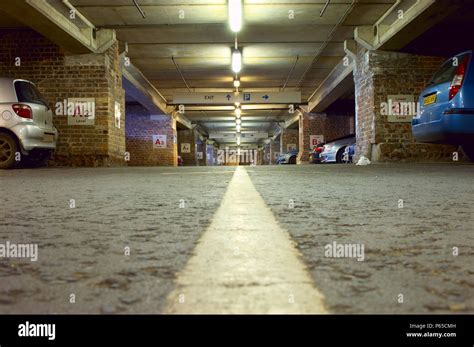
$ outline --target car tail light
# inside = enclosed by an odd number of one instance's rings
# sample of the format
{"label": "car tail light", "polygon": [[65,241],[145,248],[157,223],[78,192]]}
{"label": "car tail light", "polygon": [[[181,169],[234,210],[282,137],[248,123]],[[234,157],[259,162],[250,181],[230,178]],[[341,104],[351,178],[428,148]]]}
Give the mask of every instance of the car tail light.
{"label": "car tail light", "polygon": [[453,99],[459,91],[462,85],[464,78],[466,70],[467,65],[468,55],[464,56],[462,60],[456,69],[455,74],[451,83],[449,90],[449,100]]}
{"label": "car tail light", "polygon": [[31,119],[32,117],[32,111],[31,107],[25,104],[13,104],[12,107],[14,112],[19,116],[23,118]]}

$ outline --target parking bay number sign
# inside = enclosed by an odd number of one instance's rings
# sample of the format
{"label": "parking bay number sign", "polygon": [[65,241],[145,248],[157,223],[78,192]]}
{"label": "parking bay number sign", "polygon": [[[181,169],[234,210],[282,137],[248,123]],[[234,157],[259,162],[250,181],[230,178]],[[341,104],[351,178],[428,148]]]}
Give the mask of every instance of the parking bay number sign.
{"label": "parking bay number sign", "polygon": [[167,146],[167,135],[153,135],[153,148],[155,149],[159,149],[166,148]]}

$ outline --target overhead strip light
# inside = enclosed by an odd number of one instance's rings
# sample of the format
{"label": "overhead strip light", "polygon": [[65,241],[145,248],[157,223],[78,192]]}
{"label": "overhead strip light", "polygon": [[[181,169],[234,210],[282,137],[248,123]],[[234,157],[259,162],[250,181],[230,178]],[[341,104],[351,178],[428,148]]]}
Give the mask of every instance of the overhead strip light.
{"label": "overhead strip light", "polygon": [[238,73],[241,71],[242,65],[242,56],[241,52],[237,49],[233,51],[232,56],[232,68],[233,72]]}
{"label": "overhead strip light", "polygon": [[241,109],[238,107],[236,107],[235,110],[235,114],[237,118],[240,118],[241,116]]}
{"label": "overhead strip light", "polygon": [[242,24],[242,1],[240,0],[229,0],[228,3],[228,13],[230,28],[233,32],[238,32],[241,30]]}

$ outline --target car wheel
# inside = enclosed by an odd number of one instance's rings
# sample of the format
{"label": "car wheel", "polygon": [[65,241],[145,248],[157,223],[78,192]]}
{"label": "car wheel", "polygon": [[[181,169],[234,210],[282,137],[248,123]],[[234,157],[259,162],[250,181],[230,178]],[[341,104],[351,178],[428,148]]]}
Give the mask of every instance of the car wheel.
{"label": "car wheel", "polygon": [[15,156],[18,151],[18,146],[15,140],[11,135],[4,133],[0,133],[0,169],[7,169],[12,168],[16,165]]}
{"label": "car wheel", "polygon": [[290,156],[289,163],[289,164],[293,164],[292,165],[296,164],[296,156],[292,156],[291,158]]}
{"label": "car wheel", "polygon": [[336,163],[342,163],[343,161],[343,157],[345,149],[345,147],[340,148],[336,155]]}
{"label": "car wheel", "polygon": [[464,152],[470,160],[470,161],[474,162],[474,144],[471,144],[467,145],[463,145],[462,148]]}

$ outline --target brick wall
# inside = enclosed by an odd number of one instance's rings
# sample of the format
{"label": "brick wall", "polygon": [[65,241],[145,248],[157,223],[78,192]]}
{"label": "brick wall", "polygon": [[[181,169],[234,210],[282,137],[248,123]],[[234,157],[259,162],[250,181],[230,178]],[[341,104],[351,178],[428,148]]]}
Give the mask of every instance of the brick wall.
{"label": "brick wall", "polygon": [[368,51],[359,45],[357,49],[356,68],[354,75],[356,103],[357,146],[356,157],[363,155],[374,160],[423,159],[435,160],[440,159],[450,160],[452,152],[457,149],[452,146],[416,143],[411,132],[411,122],[389,122],[387,115],[382,114],[382,103],[388,103],[388,95],[412,95],[416,103],[420,93],[425,87],[433,74],[440,66],[444,59],[443,57],[422,56],[410,54],[380,51]]}
{"label": "brick wall", "polygon": [[[34,31],[27,29],[0,30],[0,76],[27,79],[35,83],[50,105],[55,114],[57,110],[57,103],[63,103],[65,99],[76,97],[83,98],[95,98],[95,125],[67,125],[67,116],[54,114],[53,121],[59,132],[58,146],[54,158],[54,164],[61,165],[93,166],[114,164],[124,164],[125,141],[124,122],[124,94],[119,63],[118,44],[116,43],[103,54],[68,55],[58,46]],[[122,114],[121,121],[121,128],[116,128],[114,114],[115,102],[119,102]],[[20,66],[15,66],[16,58],[20,58]]]}
{"label": "brick wall", "polygon": [[298,149],[299,141],[299,134],[298,129],[282,129],[282,131],[280,137],[280,153],[284,153],[288,152],[287,145],[290,144],[294,144]]}
{"label": "brick wall", "polygon": [[324,135],[324,142],[330,142],[334,140],[350,134],[354,131],[354,117],[350,115],[339,115],[313,114],[305,113],[300,116],[299,123],[299,129],[300,133],[299,140],[299,148],[298,163],[304,163],[308,162],[309,154],[309,150],[311,149],[310,138],[311,135]]}
{"label": "brick wall", "polygon": [[[174,140],[177,137],[175,120],[171,116],[165,115],[153,115],[145,108],[138,104],[127,104],[126,109],[126,149],[130,154],[130,158],[129,165],[137,166],[148,165],[153,166],[157,165],[170,166],[177,166],[177,145]],[[153,135],[166,135],[166,148],[154,148],[153,143]]]}

